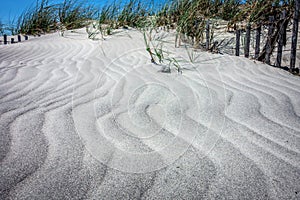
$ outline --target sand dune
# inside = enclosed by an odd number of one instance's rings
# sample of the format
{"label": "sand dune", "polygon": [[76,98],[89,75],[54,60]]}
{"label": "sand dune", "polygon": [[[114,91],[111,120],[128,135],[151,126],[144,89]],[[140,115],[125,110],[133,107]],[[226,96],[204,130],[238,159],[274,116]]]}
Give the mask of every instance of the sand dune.
{"label": "sand dune", "polygon": [[[102,41],[89,40],[84,30],[73,32],[67,32],[64,38],[55,33],[14,45],[0,46],[0,129],[1,134],[0,147],[0,199],[198,199],[300,199],[300,79],[282,70],[243,58],[200,52],[196,64],[183,63],[183,74],[177,73],[175,69],[170,74],[160,72],[161,66],[152,64],[144,47],[142,34],[135,30],[123,31]],[[187,53],[184,48],[174,49],[172,44],[166,46],[177,56],[187,59]]]}

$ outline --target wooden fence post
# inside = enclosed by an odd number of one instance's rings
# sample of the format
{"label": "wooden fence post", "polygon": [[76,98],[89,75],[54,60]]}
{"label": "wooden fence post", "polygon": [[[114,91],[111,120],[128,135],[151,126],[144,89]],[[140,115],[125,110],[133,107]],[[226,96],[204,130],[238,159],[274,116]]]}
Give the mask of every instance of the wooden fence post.
{"label": "wooden fence post", "polygon": [[241,31],[237,29],[236,32],[236,56],[239,56],[240,54],[240,35]]}
{"label": "wooden fence post", "polygon": [[260,23],[256,26],[258,26],[256,30],[256,38],[255,53],[255,58],[256,60],[259,56],[260,50],[260,45],[261,31],[261,25]]}
{"label": "wooden fence post", "polygon": [[293,71],[295,69],[296,57],[297,42],[298,32],[299,15],[300,5],[300,0],[295,0],[295,8],[293,22],[292,42],[291,48],[290,65],[290,71]]}
{"label": "wooden fence post", "polygon": [[210,42],[210,29],[209,20],[207,20],[206,25],[206,50],[209,50]]}
{"label": "wooden fence post", "polygon": [[248,58],[250,54],[250,39],[251,35],[250,30],[251,32],[251,27],[250,23],[248,23],[246,29],[246,36],[245,40],[246,38],[245,45],[245,51],[244,49],[245,53],[245,57]]}
{"label": "wooden fence post", "polygon": [[7,42],[7,35],[5,33],[3,37],[4,37],[4,43],[6,46]]}
{"label": "wooden fence post", "polygon": [[286,17],[286,10],[284,10],[281,15],[282,24],[281,22],[280,26],[279,35],[278,46],[276,62],[275,66],[277,67],[281,67],[282,55],[283,48],[284,42],[284,35],[286,30],[284,29],[286,29],[285,25],[285,21],[284,21]]}
{"label": "wooden fence post", "polygon": [[274,16],[270,16],[269,21],[270,25],[269,23],[268,34],[266,49],[265,62],[265,63],[270,65],[271,64],[270,60],[272,49],[272,38],[271,40],[274,30]]}
{"label": "wooden fence post", "polygon": [[14,38],[11,38],[11,44],[15,43],[14,42]]}
{"label": "wooden fence post", "polygon": [[21,35],[18,35],[18,42],[21,42]]}

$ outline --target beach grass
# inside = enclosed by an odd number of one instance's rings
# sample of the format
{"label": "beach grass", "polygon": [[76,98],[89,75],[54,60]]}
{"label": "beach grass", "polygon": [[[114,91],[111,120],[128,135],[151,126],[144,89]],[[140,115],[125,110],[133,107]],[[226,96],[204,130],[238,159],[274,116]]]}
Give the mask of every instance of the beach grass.
{"label": "beach grass", "polygon": [[80,1],[74,0],[65,0],[61,3],[55,4],[50,3],[48,0],[37,0],[35,5],[29,8],[22,13],[18,18],[17,22],[16,27],[19,33],[26,34],[30,34],[34,35],[37,34],[46,33],[57,30],[63,27],[67,29],[72,29],[81,28],[85,26],[88,21],[94,17],[96,13],[96,9],[92,6]]}
{"label": "beach grass", "polygon": [[59,29],[61,25],[68,29],[72,29],[84,27],[91,20],[98,20],[99,24],[106,24],[108,28],[107,32],[120,27],[125,27],[141,28],[148,26],[146,18],[150,16],[155,16],[157,26],[169,29],[176,29],[177,32],[191,38],[197,46],[203,38],[205,27],[205,22],[209,19],[218,19],[228,21],[230,26],[241,22],[256,23],[261,21],[266,22],[269,16],[279,14],[283,9],[291,11],[293,0],[277,0],[265,1],[255,0],[245,2],[241,0],[171,0],[159,5],[139,0],[130,0],[125,2],[117,1],[101,6],[100,10],[86,1],[78,0],[64,0],[60,3],[54,3],[48,0],[37,0],[35,4],[23,12],[18,18],[16,25],[16,29],[20,33],[32,34],[40,32],[44,33]]}
{"label": "beach grass", "polygon": [[32,7],[24,11],[22,15],[18,18],[17,27],[19,33],[27,34],[31,34],[33,35],[39,33],[45,33],[55,29],[56,21],[55,10],[55,6],[49,4],[48,0],[42,0],[36,2],[35,6]]}
{"label": "beach grass", "polygon": [[67,29],[74,29],[81,28],[87,25],[88,21],[89,20],[94,18],[96,14],[97,10],[95,9],[93,5],[87,5],[83,2],[75,0],[64,0],[63,3],[59,4],[58,12],[59,22],[64,25]]}
{"label": "beach grass", "polygon": [[[266,1],[256,0],[243,2],[243,0],[171,0],[158,6],[153,3],[145,2],[140,0],[116,1],[102,6],[100,10],[86,1],[82,0],[64,0],[60,3],[53,3],[48,0],[37,0],[33,6],[26,10],[18,18],[16,25],[5,26],[10,30],[12,34],[18,33],[35,35],[60,30],[63,36],[65,30],[81,28],[86,27],[89,39],[95,39],[99,32],[102,37],[113,34],[113,29],[123,28],[127,29],[130,27],[141,31],[143,35],[146,51],[149,53],[151,62],[156,63],[161,63],[165,60],[174,62],[173,58],[169,58],[164,47],[163,43],[153,40],[152,35],[159,28],[169,31],[172,29],[176,34],[175,41],[175,47],[180,47],[183,41],[184,47],[204,49],[215,52],[219,52],[219,48],[224,41],[219,42],[215,41],[214,26],[215,21],[220,20],[225,20],[228,27],[243,29],[243,24],[249,24],[253,27],[260,25],[268,24],[269,16],[280,16],[283,10],[287,10],[289,20],[293,14],[293,0],[276,0]],[[196,58],[193,50],[187,50],[189,61],[194,62]],[[1,24],[0,31],[3,34],[5,28]],[[206,32],[208,24],[210,27],[210,31]],[[278,35],[274,35],[274,41]],[[87,28],[92,25],[92,29]],[[264,57],[263,52],[260,57]],[[271,48],[274,49],[275,45]]]}

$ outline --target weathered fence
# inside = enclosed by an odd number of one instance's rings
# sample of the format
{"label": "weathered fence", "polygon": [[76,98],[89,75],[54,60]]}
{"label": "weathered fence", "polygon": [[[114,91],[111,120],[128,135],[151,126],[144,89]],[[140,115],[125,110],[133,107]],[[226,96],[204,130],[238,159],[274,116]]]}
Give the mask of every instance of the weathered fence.
{"label": "weathered fence", "polygon": [[[261,61],[269,65],[273,65],[277,67],[288,69],[294,73],[299,73],[300,65],[297,69],[295,65],[296,61],[296,55],[298,34],[299,12],[300,0],[296,0],[293,22],[291,49],[287,48],[287,30],[290,30],[289,24],[291,21],[291,16],[286,9],[278,16],[270,16],[268,22],[257,22],[254,24],[249,23],[241,26],[245,28],[236,28],[239,26],[234,25],[233,29],[235,29],[235,48],[231,45],[231,49],[236,51],[228,52],[230,54],[234,54],[239,57],[242,53],[247,58],[251,57],[259,61]],[[226,39],[218,40],[220,41],[214,40],[214,29],[211,20],[207,20],[204,29],[204,40],[201,47],[207,51],[216,52],[220,52],[220,44],[230,45],[234,43],[230,43],[231,39],[234,41],[234,37],[224,42]],[[284,51],[291,51],[290,56],[290,64],[287,64],[287,53],[283,54]],[[282,67],[282,60],[286,61]],[[244,51],[240,51],[242,46]]]}
{"label": "weathered fence", "polygon": [[[268,24],[264,24],[265,26],[267,25],[268,27],[267,39],[263,50],[261,50],[261,40],[262,30],[263,24],[258,23],[255,29],[256,34],[255,37],[255,46],[254,59],[262,61],[267,64],[271,65],[271,57],[274,49],[277,44],[277,54],[276,59],[274,65],[277,67],[282,67],[283,47],[285,45],[286,41],[287,28],[288,28],[287,12],[283,11],[281,15],[279,20],[275,21],[275,16],[270,16]],[[297,40],[298,38],[299,22],[300,0],[295,0],[295,7],[293,19],[293,23],[291,45],[289,71],[299,73],[299,68],[297,69],[295,65],[296,63]],[[251,25],[247,24],[246,28],[244,51],[244,56],[248,58],[250,54]],[[242,29],[236,29],[236,42],[235,55],[240,57],[240,43],[241,33]]]}
{"label": "weathered fence", "polygon": [[290,65],[290,69],[292,72],[295,68],[296,57],[297,41],[298,34],[299,16],[300,4],[300,0],[296,0],[295,3],[295,9],[293,21],[293,30],[292,39],[291,54]]}
{"label": "weathered fence", "polygon": [[[7,35],[5,33],[3,36],[3,44],[6,45],[10,43],[10,44],[21,43],[22,41],[22,37],[21,35],[17,35],[17,38],[14,37],[16,36],[12,36],[10,37],[10,41],[9,43],[9,39]],[[29,36],[25,35],[23,36],[25,41],[29,39]],[[2,43],[1,39],[0,41],[0,45]]]}

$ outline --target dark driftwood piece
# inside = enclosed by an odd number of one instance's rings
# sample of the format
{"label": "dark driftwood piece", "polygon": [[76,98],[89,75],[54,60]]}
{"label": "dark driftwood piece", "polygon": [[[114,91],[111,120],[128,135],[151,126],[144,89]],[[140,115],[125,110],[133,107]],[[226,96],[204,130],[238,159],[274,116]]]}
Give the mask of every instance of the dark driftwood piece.
{"label": "dark driftwood piece", "polygon": [[295,67],[296,57],[297,42],[298,32],[299,16],[300,4],[300,0],[295,0],[295,8],[293,20],[293,24],[292,41],[291,50],[290,65],[290,69],[292,72]]}
{"label": "dark driftwood piece", "polygon": [[270,65],[271,64],[270,59],[272,52],[273,41],[272,41],[274,29],[274,16],[270,16],[269,21],[270,22],[268,30],[268,37],[266,45],[266,46],[265,63]]}
{"label": "dark driftwood piece", "polygon": [[246,36],[245,41],[246,39],[245,46],[245,57],[246,57],[248,58],[250,54],[250,42],[251,32],[250,34],[251,29],[251,25],[249,23],[246,28]]}
{"label": "dark driftwood piece", "polygon": [[3,37],[4,37],[4,44],[7,44],[7,35],[5,33]]}
{"label": "dark driftwood piece", "polygon": [[278,42],[278,46],[276,62],[275,66],[277,67],[281,67],[282,56],[283,46],[285,45],[284,41],[284,37],[286,37],[286,31],[287,25],[284,21],[287,15],[286,11],[283,11],[281,16],[280,25]]}
{"label": "dark driftwood piece", "polygon": [[[265,57],[266,59],[266,54],[267,54],[266,50],[269,43],[268,42],[270,42],[271,46],[270,51],[271,49],[271,54],[274,51],[275,45],[279,36],[280,25],[282,24],[278,23],[276,24],[276,28],[275,30],[271,36],[272,37],[269,37],[267,42],[259,56],[258,56],[257,60],[264,62],[266,62]],[[284,22],[284,26],[287,26],[289,22],[290,18],[289,16],[285,18]],[[286,34],[284,34],[283,39],[284,47],[286,43]]]}
{"label": "dark driftwood piece", "polygon": [[206,23],[206,50],[209,50],[210,42],[210,30],[209,19]]}
{"label": "dark driftwood piece", "polygon": [[236,56],[239,56],[240,54],[240,35],[241,31],[240,30],[236,30]]}
{"label": "dark driftwood piece", "polygon": [[260,50],[260,46],[261,32],[261,25],[259,24],[256,30],[256,38],[255,53],[255,58],[256,60],[259,56]]}

